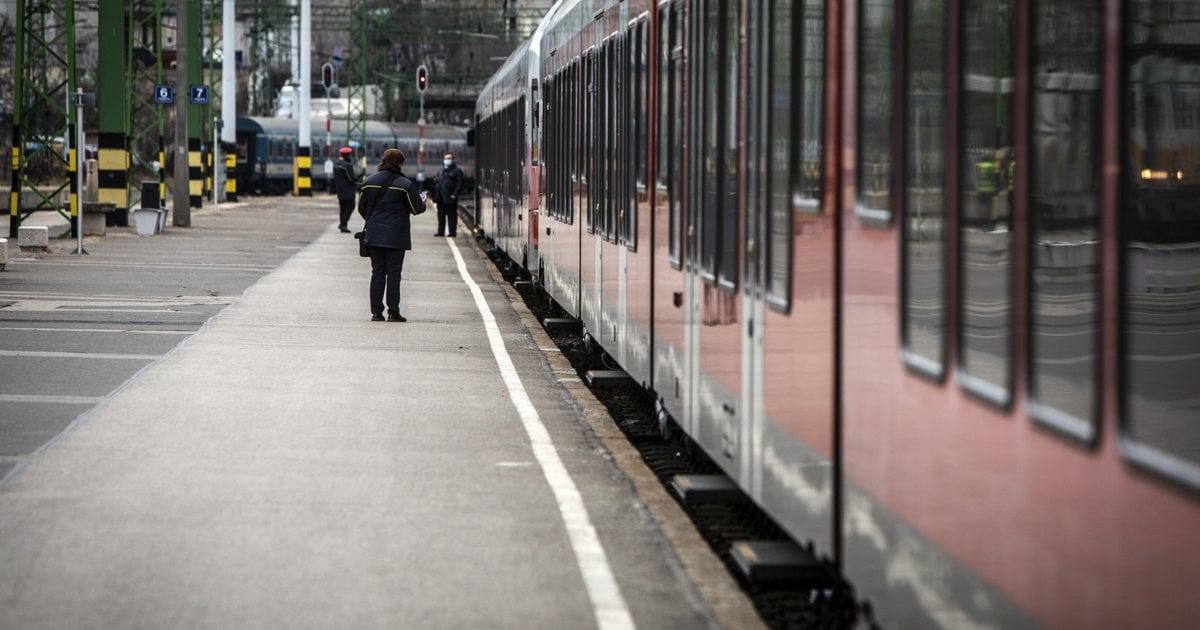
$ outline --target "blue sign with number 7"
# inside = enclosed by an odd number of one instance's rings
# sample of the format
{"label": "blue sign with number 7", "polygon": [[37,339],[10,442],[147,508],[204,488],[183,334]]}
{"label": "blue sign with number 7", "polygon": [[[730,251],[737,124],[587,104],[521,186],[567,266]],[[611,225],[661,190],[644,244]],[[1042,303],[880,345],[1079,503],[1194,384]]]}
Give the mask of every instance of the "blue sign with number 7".
{"label": "blue sign with number 7", "polygon": [[205,105],[209,103],[209,86],[205,85],[189,85],[189,103],[194,104]]}

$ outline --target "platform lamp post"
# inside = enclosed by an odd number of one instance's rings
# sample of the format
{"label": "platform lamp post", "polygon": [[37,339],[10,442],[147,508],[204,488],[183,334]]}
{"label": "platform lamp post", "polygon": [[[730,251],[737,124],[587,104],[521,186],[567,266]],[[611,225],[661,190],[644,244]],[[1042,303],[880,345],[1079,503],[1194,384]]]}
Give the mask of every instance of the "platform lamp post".
{"label": "platform lamp post", "polygon": [[96,103],[96,93],[74,92],[69,94],[71,104],[74,109],[76,136],[73,140],[75,144],[76,190],[75,200],[77,244],[77,249],[72,253],[86,255],[83,245],[83,224],[84,192],[83,177],[85,162],[83,108],[94,107]]}

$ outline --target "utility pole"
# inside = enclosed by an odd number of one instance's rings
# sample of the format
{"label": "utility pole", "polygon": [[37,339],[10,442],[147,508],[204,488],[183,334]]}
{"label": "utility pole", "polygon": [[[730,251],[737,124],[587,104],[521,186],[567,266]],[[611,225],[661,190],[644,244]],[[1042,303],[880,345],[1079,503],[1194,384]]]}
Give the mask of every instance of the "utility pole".
{"label": "utility pole", "polygon": [[225,183],[226,201],[237,202],[236,175],[236,134],[236,66],[235,61],[236,27],[235,0],[223,0],[222,23],[222,74],[221,125],[220,140],[231,149],[225,160]]}
{"label": "utility pole", "polygon": [[191,222],[190,207],[190,193],[188,143],[188,99],[186,93],[188,83],[188,11],[188,0],[176,0],[176,84],[181,96],[176,101],[175,138],[175,183],[173,197],[173,225],[180,227],[190,227]]}
{"label": "utility pole", "polygon": [[311,0],[301,0],[299,49],[300,53],[300,87],[299,110],[297,114],[299,125],[299,145],[297,149],[296,162],[295,193],[299,196],[312,196],[311,173],[312,158],[311,153]]}

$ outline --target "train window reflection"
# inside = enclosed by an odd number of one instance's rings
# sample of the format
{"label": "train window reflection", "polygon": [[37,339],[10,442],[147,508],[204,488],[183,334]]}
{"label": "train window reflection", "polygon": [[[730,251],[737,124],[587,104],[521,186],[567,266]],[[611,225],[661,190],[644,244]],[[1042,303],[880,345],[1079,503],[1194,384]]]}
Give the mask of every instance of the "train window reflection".
{"label": "train window reflection", "polygon": [[698,184],[702,192],[700,225],[699,264],[702,277],[709,281],[715,280],[719,241],[719,215],[722,203],[719,187],[724,166],[724,158],[720,151],[722,106],[725,102],[720,96],[721,52],[726,49],[722,42],[722,7],[720,2],[711,2],[706,5],[703,17],[703,34],[700,44],[702,52],[700,89],[702,109],[698,114],[701,119],[701,154],[702,158]]}
{"label": "train window reflection", "polygon": [[[1195,21],[1185,22],[1162,11],[1159,2],[1132,2],[1127,5],[1124,58],[1124,157],[1122,206],[1122,307],[1123,377],[1122,452],[1132,460],[1195,488],[1200,489],[1200,292],[1200,45]],[[1196,16],[1200,1],[1180,2],[1176,10]]]}
{"label": "train window reflection", "polygon": [[857,202],[855,210],[859,218],[868,224],[887,225],[891,218],[892,140],[893,102],[893,34],[895,18],[895,0],[862,0],[860,12],[858,108],[857,129]]}
{"label": "train window reflection", "polygon": [[959,318],[959,380],[967,391],[997,405],[1007,405],[1011,397],[1011,328],[1012,320],[1011,275],[1012,262],[1011,213],[1014,172],[1012,107],[1013,101],[1012,0],[967,0],[962,3],[962,68],[961,135],[959,159],[960,291]]}
{"label": "train window reflection", "polygon": [[683,226],[684,222],[681,185],[682,179],[682,161],[675,156],[679,156],[683,138],[683,116],[678,114],[684,107],[682,87],[684,77],[682,69],[683,22],[678,11],[673,8],[669,15],[669,35],[667,53],[668,57],[668,95],[667,110],[671,123],[663,128],[671,134],[664,147],[670,147],[672,151],[669,155],[675,159],[668,158],[669,167],[667,183],[670,221],[669,256],[672,266],[679,269],[682,265]]}
{"label": "train window reflection", "polygon": [[1029,162],[1030,262],[1030,362],[1029,367],[1030,409],[1034,419],[1081,440],[1092,441],[1096,435],[1099,309],[1099,105],[1102,10],[1098,0],[1049,0],[1033,6],[1032,71]]}
{"label": "train window reflection", "polygon": [[740,3],[731,1],[725,4],[725,16],[722,22],[725,30],[721,65],[725,68],[719,72],[723,93],[721,119],[723,137],[719,151],[722,155],[720,173],[722,177],[719,208],[720,220],[720,250],[718,254],[718,278],[723,288],[730,290],[736,287],[737,281],[739,243],[738,222],[738,212],[739,202],[737,186],[739,174],[739,138],[740,134],[739,105],[744,99],[739,77],[740,67],[736,52],[740,29]]}
{"label": "train window reflection", "polygon": [[799,141],[796,149],[799,160],[796,193],[797,210],[807,212],[820,213],[823,153],[822,132],[824,89],[824,57],[825,0],[805,0],[803,4],[803,30],[800,45],[802,50],[801,81],[799,97],[802,115],[799,132]]}
{"label": "train window reflection", "polygon": [[793,220],[791,197],[791,168],[795,141],[792,122],[792,107],[795,97],[791,64],[794,32],[792,3],[774,0],[771,4],[768,22],[769,58],[767,65],[769,75],[768,152],[768,197],[769,210],[767,218],[767,302],[777,309],[786,311],[790,305],[790,271],[792,264],[792,242]]}
{"label": "train window reflection", "polygon": [[944,270],[945,258],[944,205],[945,169],[944,144],[946,118],[945,105],[946,89],[944,77],[945,47],[944,38],[931,36],[945,31],[945,0],[913,0],[907,4],[905,72],[904,172],[905,186],[903,231],[902,322],[903,351],[905,362],[917,372],[940,379],[944,373]]}

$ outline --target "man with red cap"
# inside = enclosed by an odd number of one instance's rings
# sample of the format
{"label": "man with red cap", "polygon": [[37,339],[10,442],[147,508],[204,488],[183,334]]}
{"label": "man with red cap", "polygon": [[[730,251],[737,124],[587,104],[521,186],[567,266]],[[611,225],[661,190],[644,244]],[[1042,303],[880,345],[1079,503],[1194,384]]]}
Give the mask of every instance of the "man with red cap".
{"label": "man with red cap", "polygon": [[339,204],[339,231],[349,233],[348,222],[353,213],[355,207],[357,175],[353,160],[353,150],[349,147],[342,147],[339,152],[340,159],[335,163],[333,173],[333,189],[337,196]]}

